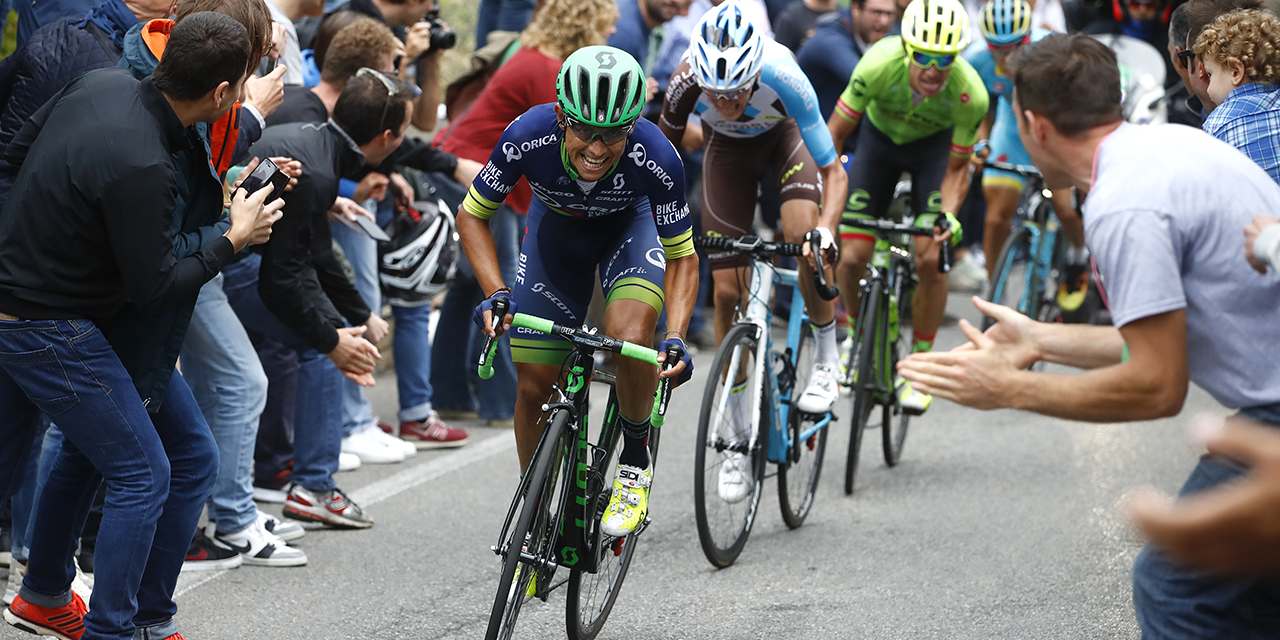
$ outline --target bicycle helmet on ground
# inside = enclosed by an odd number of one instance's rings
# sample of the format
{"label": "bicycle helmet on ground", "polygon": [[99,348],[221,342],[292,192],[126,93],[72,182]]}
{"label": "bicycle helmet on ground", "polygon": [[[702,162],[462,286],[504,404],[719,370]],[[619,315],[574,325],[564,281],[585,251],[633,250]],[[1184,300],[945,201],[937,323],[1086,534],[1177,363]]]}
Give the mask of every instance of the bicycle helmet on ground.
{"label": "bicycle helmet on ground", "polygon": [[1026,0],[989,0],[984,6],[980,14],[980,30],[985,40],[991,45],[1006,46],[1023,42],[1030,34],[1032,9]]}
{"label": "bicycle helmet on ground", "polygon": [[906,9],[902,23],[902,38],[907,45],[914,49],[941,54],[957,54],[964,50],[969,43],[969,20],[966,10],[959,0],[913,0]]}
{"label": "bicycle helmet on ground", "polygon": [[690,63],[699,86],[712,91],[731,92],[748,86],[755,81],[761,71],[765,43],[763,37],[739,6],[736,0],[730,0],[708,12],[699,22],[693,32],[688,52]]}
{"label": "bicycle helmet on ground", "polygon": [[573,53],[565,60],[557,76],[557,101],[564,113],[579,122],[599,127],[616,127],[630,125],[639,118],[646,98],[646,84],[645,75],[640,65],[631,55],[617,48],[606,46],[587,46]]}
{"label": "bicycle helmet on ground", "polygon": [[394,306],[409,307],[420,306],[442,291],[456,273],[459,255],[458,240],[455,224],[446,204],[441,200],[415,202],[411,208],[397,214],[385,229],[392,241],[379,244],[379,277],[384,298]]}

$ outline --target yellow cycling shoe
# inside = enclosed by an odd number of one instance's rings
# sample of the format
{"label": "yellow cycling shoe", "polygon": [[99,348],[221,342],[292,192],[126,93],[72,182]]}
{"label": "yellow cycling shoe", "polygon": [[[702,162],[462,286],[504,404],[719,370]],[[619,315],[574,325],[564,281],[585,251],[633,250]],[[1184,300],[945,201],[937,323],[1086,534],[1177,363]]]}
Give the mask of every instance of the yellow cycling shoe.
{"label": "yellow cycling shoe", "polygon": [[[523,603],[527,603],[536,595],[537,575],[535,571],[528,584],[523,595]],[[520,581],[522,571],[532,570],[522,565],[518,565],[514,575],[508,600],[509,601],[514,597]]]}
{"label": "yellow cycling shoe", "polygon": [[1068,266],[1057,295],[1057,302],[1060,309],[1065,312],[1073,312],[1079,309],[1085,301],[1088,289],[1088,271],[1082,267],[1075,268]]}
{"label": "yellow cycling shoe", "polygon": [[628,465],[619,464],[611,499],[602,516],[602,531],[608,536],[621,537],[631,534],[643,522],[647,514],[649,488],[652,480],[652,468],[644,469]]}
{"label": "yellow cycling shoe", "polygon": [[903,412],[909,415],[923,415],[931,405],[932,396],[915,390],[910,382],[900,377],[897,382],[897,387],[899,402]]}

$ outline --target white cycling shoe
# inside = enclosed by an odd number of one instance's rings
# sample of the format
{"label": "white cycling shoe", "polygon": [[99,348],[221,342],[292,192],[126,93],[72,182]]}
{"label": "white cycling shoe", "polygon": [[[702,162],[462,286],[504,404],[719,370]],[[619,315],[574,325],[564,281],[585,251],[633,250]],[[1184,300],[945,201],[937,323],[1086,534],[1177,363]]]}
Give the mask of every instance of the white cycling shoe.
{"label": "white cycling shoe", "polygon": [[823,362],[819,362],[814,365],[810,378],[809,384],[797,401],[796,405],[799,410],[806,413],[821,414],[830,411],[839,395],[839,375],[838,366]]}
{"label": "white cycling shoe", "polygon": [[751,482],[750,467],[747,456],[741,453],[730,452],[721,467],[718,482],[718,492],[721,499],[727,503],[734,504],[743,501],[751,492]]}

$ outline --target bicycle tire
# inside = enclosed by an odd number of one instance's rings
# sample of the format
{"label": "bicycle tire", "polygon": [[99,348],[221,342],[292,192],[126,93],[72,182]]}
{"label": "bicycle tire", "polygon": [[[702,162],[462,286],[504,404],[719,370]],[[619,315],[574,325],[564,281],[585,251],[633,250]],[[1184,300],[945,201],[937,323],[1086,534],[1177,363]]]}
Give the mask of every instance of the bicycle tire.
{"label": "bicycle tire", "polygon": [[[880,332],[879,321],[879,312],[883,283],[875,279],[863,294],[862,308],[853,334],[859,339],[852,349],[854,364],[857,369],[857,377],[851,386],[850,439],[845,472],[844,491],[847,496],[853,494],[863,437],[872,406],[876,404],[875,391],[879,378],[875,365],[876,359],[876,338]],[[864,323],[870,319],[870,326],[864,328]]]}
{"label": "bicycle tire", "polygon": [[[914,339],[911,321],[913,317],[913,288],[904,284],[909,281],[910,276],[909,269],[902,267],[896,280],[898,308],[898,334],[896,340],[889,337],[885,357],[889,374],[895,383],[889,387],[895,390],[898,377],[896,363],[911,353]],[[885,403],[885,413],[882,419],[882,448],[885,462],[888,467],[895,467],[899,461],[904,447],[911,415],[899,408],[894,392],[894,397]]]}
{"label": "bicycle tire", "polygon": [[811,327],[806,323],[801,330],[801,335],[794,358],[795,379],[792,383],[787,427],[791,444],[787,452],[787,461],[778,466],[778,487],[779,503],[784,523],[793,530],[801,526],[810,510],[820,477],[828,432],[826,425],[801,442],[801,435],[814,424],[813,420],[805,417],[794,407],[799,395],[807,386],[809,374],[812,370],[815,345]]}
{"label": "bicycle tire", "polygon": [[[549,538],[539,533],[543,529],[552,538],[555,532],[550,530],[551,520],[549,510],[540,508],[544,504],[550,505],[554,497],[556,476],[554,466],[559,460],[558,454],[562,448],[562,436],[570,416],[568,412],[561,410],[554,415],[532,467],[532,478],[524,495],[519,498],[523,501],[516,524],[510,529],[508,540],[502,541],[506,549],[498,591],[492,608],[485,640],[509,640],[525,599],[524,595],[536,571],[526,563],[517,584],[515,572],[520,565],[521,548],[535,556],[545,553],[553,553]],[[529,496],[538,496],[531,501]]]}
{"label": "bicycle tire", "polygon": [[[1026,296],[1032,308],[1023,309],[1020,302],[1027,287],[1026,272],[1032,260],[1031,231],[1019,224],[1012,232],[1002,248],[996,262],[995,276],[991,281],[983,297],[986,301],[1010,307],[1030,317],[1034,317],[1037,295]],[[993,318],[984,316],[982,323],[983,332],[996,322]],[[1036,280],[1033,269],[1032,275],[1031,290],[1037,291]]]}
{"label": "bicycle tire", "polygon": [[[769,405],[768,388],[764,381],[756,378],[755,356],[759,337],[755,325],[743,323],[734,326],[725,337],[717,351],[704,393],[696,440],[694,490],[696,519],[700,544],[707,559],[714,567],[723,568],[732,565],[744,547],[757,513],[765,468]],[[737,379],[719,375],[730,365],[734,349],[741,349],[741,360],[747,371],[746,390],[741,393],[762,393],[761,416],[756,446],[745,454],[750,465],[752,485],[745,499],[732,503],[723,500],[718,493],[718,477],[728,449],[720,450],[708,440],[712,430],[713,409],[724,390],[724,380]],[[724,421],[721,414],[715,426]],[[750,404],[751,397],[742,400]],[[716,535],[723,528],[723,534]]]}
{"label": "bicycle tire", "polygon": [[[571,572],[569,581],[566,608],[566,632],[569,640],[594,640],[603,628],[619,593],[638,542],[637,536],[633,534],[620,539],[611,538],[601,533],[600,545],[615,549],[614,553],[605,553],[595,573],[589,573],[576,569]],[[597,528],[611,494],[618,447],[616,441],[601,472],[605,481],[599,494],[594,497],[595,507],[589,515],[589,526]],[[596,598],[599,586],[604,586],[605,590],[601,599]]]}

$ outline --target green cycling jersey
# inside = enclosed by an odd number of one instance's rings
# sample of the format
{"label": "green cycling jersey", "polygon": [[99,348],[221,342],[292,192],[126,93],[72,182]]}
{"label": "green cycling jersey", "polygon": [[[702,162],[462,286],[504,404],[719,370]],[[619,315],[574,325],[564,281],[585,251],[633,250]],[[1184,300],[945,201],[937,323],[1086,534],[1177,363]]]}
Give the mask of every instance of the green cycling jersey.
{"label": "green cycling jersey", "polygon": [[874,126],[898,145],[906,144],[954,127],[951,150],[956,155],[970,155],[977,139],[978,129],[988,111],[989,96],[980,76],[967,61],[958,57],[951,68],[947,83],[939,94],[930,98],[923,98],[912,90],[909,84],[909,61],[900,36],[884,38],[870,48],[855,68],[848,85],[836,105],[836,112],[856,123],[865,112]]}

